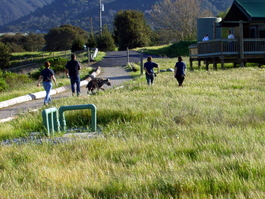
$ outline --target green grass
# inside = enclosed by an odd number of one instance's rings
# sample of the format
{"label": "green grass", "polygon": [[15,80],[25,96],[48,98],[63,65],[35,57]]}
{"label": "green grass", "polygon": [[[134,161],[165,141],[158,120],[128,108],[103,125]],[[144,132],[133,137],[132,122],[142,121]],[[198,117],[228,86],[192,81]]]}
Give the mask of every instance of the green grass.
{"label": "green grass", "polygon": [[[93,104],[97,105],[97,124],[104,136],[93,139],[78,139],[67,143],[57,144],[27,144],[7,146],[0,146],[0,188],[1,198],[148,198],[265,198],[265,168],[264,164],[265,116],[264,104],[265,94],[265,82],[264,69],[253,67],[213,71],[206,71],[202,70],[188,71],[184,83],[184,87],[178,87],[172,73],[160,73],[152,87],[147,86],[145,77],[137,75],[135,80],[125,84],[125,88],[102,91],[95,95],[69,98],[55,100],[53,106],[58,107],[66,105]],[[26,135],[31,132],[45,132],[42,124],[41,109],[37,112],[29,113],[9,122],[1,124],[0,140]],[[66,119],[68,127],[76,127],[89,126],[90,111],[86,110],[67,112]],[[153,59],[164,69],[174,66],[176,59]]]}

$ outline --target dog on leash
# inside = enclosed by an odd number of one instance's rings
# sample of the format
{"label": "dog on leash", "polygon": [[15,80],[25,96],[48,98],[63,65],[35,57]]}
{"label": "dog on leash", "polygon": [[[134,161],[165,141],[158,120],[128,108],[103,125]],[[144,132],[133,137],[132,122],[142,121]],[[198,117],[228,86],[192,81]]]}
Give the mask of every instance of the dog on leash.
{"label": "dog on leash", "polygon": [[98,78],[94,78],[96,79],[91,79],[93,80],[89,81],[86,87],[87,88],[88,88],[87,94],[93,93],[94,90],[97,89],[97,91],[100,89],[104,91],[105,89],[104,90],[103,85],[106,84],[106,85],[111,86],[111,83],[109,79]]}

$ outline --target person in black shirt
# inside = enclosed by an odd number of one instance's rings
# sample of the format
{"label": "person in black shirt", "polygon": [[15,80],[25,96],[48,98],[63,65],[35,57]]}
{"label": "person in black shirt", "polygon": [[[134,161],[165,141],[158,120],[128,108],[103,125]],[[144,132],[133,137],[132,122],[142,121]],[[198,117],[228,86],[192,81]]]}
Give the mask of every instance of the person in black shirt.
{"label": "person in black shirt", "polygon": [[[76,55],[75,54],[71,54],[71,60],[67,62],[66,66],[65,67],[66,76],[69,76],[70,78],[72,92],[72,96],[76,95],[75,94],[75,89],[78,97],[80,94],[80,79],[79,70],[81,70],[81,67],[79,63],[76,59]],[[76,90],[75,87],[75,83],[76,85]]]}
{"label": "person in black shirt", "polygon": [[42,70],[38,80],[37,86],[38,86],[39,88],[41,79],[43,82],[43,86],[46,92],[46,95],[44,99],[44,105],[49,105],[47,104],[52,102],[51,101],[50,92],[52,88],[52,79],[57,87],[58,86],[56,80],[54,73],[55,72],[51,69],[50,68],[50,62],[46,61],[45,64],[45,69]]}
{"label": "person in black shirt", "polygon": [[175,77],[177,80],[179,84],[179,86],[182,86],[183,82],[185,78],[185,75],[186,65],[183,61],[182,57],[180,55],[178,58],[178,61],[175,65]]}
{"label": "person in black shirt", "polygon": [[157,68],[157,73],[159,73],[160,72],[159,67],[160,66],[156,63],[152,61],[152,57],[150,55],[147,59],[147,61],[144,65],[144,69],[146,73],[146,77],[147,83],[148,85],[152,85],[154,81],[155,75],[156,75],[154,71],[154,68]]}

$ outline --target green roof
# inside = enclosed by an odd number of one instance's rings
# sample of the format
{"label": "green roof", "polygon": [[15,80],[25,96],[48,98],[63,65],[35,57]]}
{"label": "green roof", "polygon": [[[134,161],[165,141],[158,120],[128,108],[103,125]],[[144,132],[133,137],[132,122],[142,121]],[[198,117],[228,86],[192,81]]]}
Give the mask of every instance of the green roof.
{"label": "green roof", "polygon": [[265,19],[265,0],[235,0],[234,3],[236,5],[240,8],[243,13],[247,14],[250,19],[255,20],[262,20],[262,18]]}

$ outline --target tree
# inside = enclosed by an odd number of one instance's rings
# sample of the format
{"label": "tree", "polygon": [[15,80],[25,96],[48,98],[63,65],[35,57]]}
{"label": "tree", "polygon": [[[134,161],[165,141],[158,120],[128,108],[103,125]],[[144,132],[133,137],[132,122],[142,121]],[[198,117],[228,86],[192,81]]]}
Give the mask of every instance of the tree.
{"label": "tree", "polygon": [[29,33],[28,35],[18,34],[20,33],[13,35],[5,35],[1,36],[0,41],[7,45],[8,45],[11,51],[12,52],[16,52],[33,51],[37,51],[42,49],[45,45],[44,35],[42,34],[37,34]]}
{"label": "tree", "polygon": [[119,46],[119,50],[124,50],[128,47],[129,48],[148,46],[150,42],[150,37],[151,31],[150,27],[146,24],[146,20],[143,13],[135,10],[128,10],[124,11],[119,11],[115,17],[114,20],[114,34],[117,42]]}
{"label": "tree", "polygon": [[102,33],[102,35],[98,35],[96,39],[97,43],[97,48],[98,46],[99,50],[104,51],[114,51],[115,49],[114,39],[113,39],[112,35],[107,28],[107,26],[104,26]]}
{"label": "tree", "polygon": [[84,50],[84,46],[86,42],[85,43],[84,39],[78,36],[77,37],[74,41],[73,41],[71,49],[72,52],[83,50]]}
{"label": "tree", "polygon": [[45,45],[44,35],[42,34],[36,34],[30,33],[26,36],[24,36],[23,43],[22,41],[23,45],[23,46],[26,51],[38,51],[42,49]]}
{"label": "tree", "polygon": [[195,0],[165,0],[154,6],[153,9],[154,10],[151,14],[152,20],[155,25],[157,29],[161,30],[166,31],[168,35],[171,35],[171,37],[179,41],[184,41],[193,40],[196,38],[197,24],[197,18],[204,16],[204,17],[212,15],[210,11],[202,9],[201,5],[201,0],[193,1]]}
{"label": "tree", "polygon": [[11,55],[10,50],[7,45],[6,45],[1,42],[0,43],[0,68],[3,69],[7,68],[9,66],[9,62]]}
{"label": "tree", "polygon": [[76,41],[77,38],[87,41],[88,37],[88,36],[87,32],[82,29],[81,28],[70,25],[63,25],[58,28],[54,28],[49,31],[47,35],[45,35],[46,45],[46,50],[53,51],[67,50],[71,49],[72,46],[74,41]]}
{"label": "tree", "polygon": [[86,46],[90,48],[91,49],[97,47],[97,44],[95,36],[91,33],[90,32],[88,40],[86,44]]}

